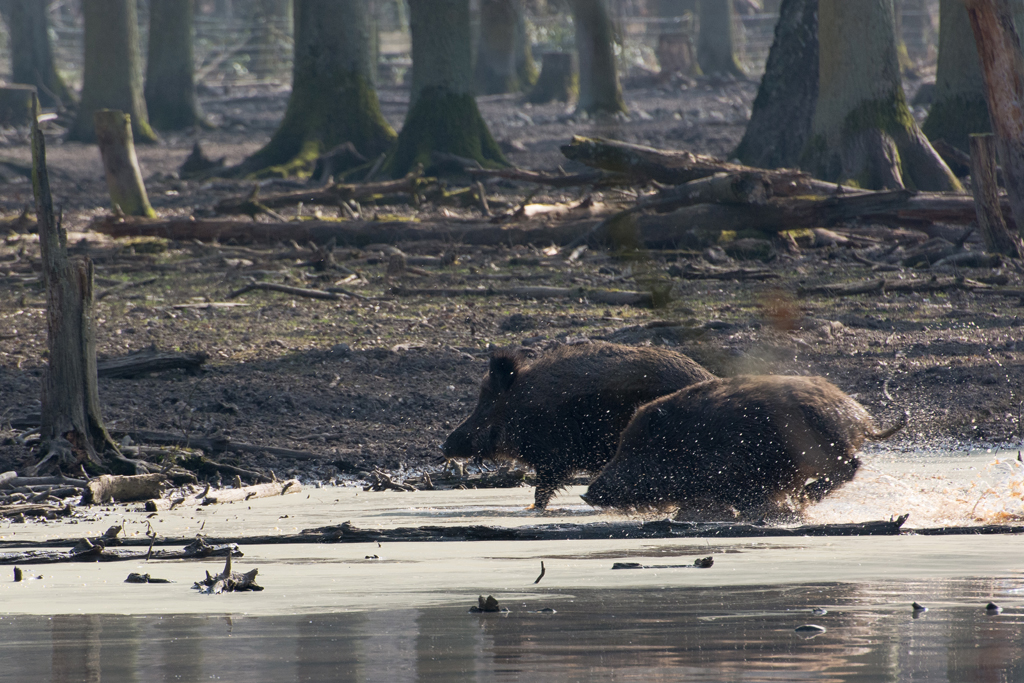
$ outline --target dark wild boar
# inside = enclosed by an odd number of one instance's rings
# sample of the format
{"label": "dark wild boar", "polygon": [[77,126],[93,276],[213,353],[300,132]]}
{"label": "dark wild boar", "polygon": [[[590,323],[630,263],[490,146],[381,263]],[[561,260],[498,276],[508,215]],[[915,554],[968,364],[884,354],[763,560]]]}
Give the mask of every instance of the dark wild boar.
{"label": "dark wild boar", "polygon": [[703,382],[655,400],[639,409],[623,433],[617,454],[591,483],[583,499],[592,505],[631,509],[649,509],[678,504],[681,514],[719,514],[731,508],[746,518],[781,515],[821,498],[853,478],[860,464],[855,454],[866,439],[885,440],[905,425],[907,416],[894,428],[880,432],[863,406],[821,377],[769,376],[741,376]]}
{"label": "dark wild boar", "polygon": [[601,343],[558,347],[532,363],[513,350],[496,350],[491,356],[489,370],[482,383],[478,404],[472,414],[450,434],[442,446],[445,457],[475,457],[518,460],[535,468],[537,475],[534,509],[544,509],[556,490],[563,486],[576,471],[597,472],[615,453],[619,437],[638,406],[692,384],[710,379],[714,376],[686,356],[664,348],[632,347]]}

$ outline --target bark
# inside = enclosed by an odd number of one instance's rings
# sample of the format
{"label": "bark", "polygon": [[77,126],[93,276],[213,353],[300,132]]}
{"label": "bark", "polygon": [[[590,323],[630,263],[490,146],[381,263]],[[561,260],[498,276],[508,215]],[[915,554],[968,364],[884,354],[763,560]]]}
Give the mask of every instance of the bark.
{"label": "bark", "polygon": [[151,124],[159,130],[179,130],[207,124],[197,102],[194,78],[194,0],[150,0],[150,27],[146,79],[144,93]]}
{"label": "bark", "polygon": [[809,138],[818,94],[818,0],[784,0],[775,30],[775,36],[745,134],[733,155],[747,165],[764,168],[793,167],[799,165],[801,154]]}
{"label": "bark", "polygon": [[57,72],[54,61],[52,42],[49,33],[46,13],[48,4],[39,0],[4,0],[0,5],[0,9],[7,24],[10,41],[11,68],[14,83],[35,85],[38,90],[40,102],[45,106],[60,108],[75,102],[74,95]]}
{"label": "bark", "polygon": [[533,59],[525,60],[529,53],[529,44],[525,45],[524,51],[525,30],[521,0],[482,0],[480,4],[480,30],[476,56],[475,81],[477,94],[494,94],[518,92],[525,87],[531,86],[536,79],[535,66],[532,79],[521,80],[520,69],[530,72]]}
{"label": "bark", "polygon": [[569,0],[575,24],[576,35],[575,40],[579,64],[579,97],[576,112],[589,114],[602,113],[611,114],[627,111],[617,73],[613,45],[613,28],[606,0]]}
{"label": "bark", "polygon": [[411,0],[409,6],[413,64],[411,104],[395,148],[388,162],[388,169],[392,177],[402,177],[418,164],[428,168],[433,165],[432,153],[441,153],[474,160],[484,166],[506,166],[507,162],[480,114],[473,96],[469,4],[468,0]]}
{"label": "bark", "polygon": [[104,109],[96,111],[94,115],[95,136],[102,157],[107,185],[112,204],[126,215],[141,216],[155,218],[156,214],[150,205],[136,156],[129,117],[122,112]]}
{"label": "bark", "polygon": [[307,176],[312,172],[316,159],[324,152],[350,141],[365,158],[374,158],[389,148],[395,139],[394,131],[382,116],[376,91],[373,86],[370,15],[367,4],[361,0],[294,0],[295,41],[292,91],[283,121],[267,145],[230,171],[233,175],[251,175],[257,177],[297,175]]}
{"label": "bark", "polygon": [[562,52],[548,52],[543,55],[541,72],[533,88],[527,98],[530,103],[537,104],[545,104],[552,101],[568,102],[578,96],[578,78],[572,53]]}
{"label": "bark", "polygon": [[703,74],[707,75],[732,76],[746,79],[746,73],[740,65],[736,56],[734,29],[734,12],[732,0],[700,0],[699,7],[698,63]]}
{"label": "bark", "polygon": [[68,139],[83,142],[92,142],[95,138],[93,115],[98,109],[111,109],[123,111],[131,116],[132,131],[136,142],[155,142],[157,138],[149,124],[143,90],[138,27],[136,12],[136,0],[83,0],[82,7],[85,25],[84,77],[81,99],[76,120],[68,134]]}
{"label": "bark", "polygon": [[1007,192],[1019,232],[1024,236],[1024,59],[1019,38],[1015,30],[1011,2],[1007,0],[965,0],[978,51],[986,88],[988,105]]}
{"label": "bark", "polygon": [[162,488],[168,480],[164,474],[145,474],[128,476],[104,475],[91,479],[87,484],[85,493],[82,500],[83,504],[102,504],[112,502],[126,502],[153,499],[160,496]]}
{"label": "bark", "polygon": [[907,187],[912,189],[941,191],[960,190],[959,182],[927,141],[910,114],[902,88],[896,43],[894,8],[892,0],[819,0],[819,95],[812,126],[812,136],[802,156],[802,166],[820,179],[874,189]]}
{"label": "bark", "polygon": [[67,252],[67,236],[54,214],[47,173],[44,137],[33,116],[32,136],[33,186],[38,220],[43,279],[46,288],[48,360],[42,387],[40,438],[44,460],[28,470],[26,474],[35,474],[43,464],[52,459],[65,466],[87,461],[95,465],[102,465],[100,454],[112,442],[103,424],[99,401],[95,346],[95,333],[92,315],[93,264],[86,256],[69,259]]}
{"label": "bark", "polygon": [[988,251],[1007,255],[1016,258],[1024,258],[1024,244],[1019,236],[1009,231],[1003,218],[999,197],[999,189],[997,181],[996,152],[995,138],[990,134],[970,136],[972,190],[977,209],[978,227]]}
{"label": "bark", "polygon": [[934,101],[922,129],[930,140],[943,140],[964,152],[970,150],[969,135],[973,133],[985,133],[991,130],[983,76],[976,46],[964,0],[940,0],[940,22],[939,49]]}

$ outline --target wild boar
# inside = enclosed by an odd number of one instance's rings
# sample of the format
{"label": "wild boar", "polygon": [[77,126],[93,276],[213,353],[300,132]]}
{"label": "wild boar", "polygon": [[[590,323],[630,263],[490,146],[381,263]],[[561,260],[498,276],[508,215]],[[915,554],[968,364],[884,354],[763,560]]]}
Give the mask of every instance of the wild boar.
{"label": "wild boar", "polygon": [[715,377],[685,355],[664,348],[632,347],[606,343],[561,346],[531,363],[514,350],[497,350],[491,354],[489,369],[482,382],[478,403],[472,414],[450,434],[441,447],[446,457],[476,457],[517,460],[535,468],[537,476],[534,509],[544,509],[556,490],[562,487],[576,471],[596,473],[615,453],[620,433],[640,405],[694,383]]}
{"label": "wild boar", "polygon": [[905,425],[907,416],[893,428],[880,432],[863,406],[821,377],[771,376],[741,376],[702,382],[653,401],[639,409],[622,434],[618,451],[590,484],[584,498],[591,505],[633,509],[648,509],[677,504],[684,513],[717,514],[731,509],[746,518],[780,515],[822,498],[854,477],[860,464],[855,454],[866,439],[879,440],[889,437]]}

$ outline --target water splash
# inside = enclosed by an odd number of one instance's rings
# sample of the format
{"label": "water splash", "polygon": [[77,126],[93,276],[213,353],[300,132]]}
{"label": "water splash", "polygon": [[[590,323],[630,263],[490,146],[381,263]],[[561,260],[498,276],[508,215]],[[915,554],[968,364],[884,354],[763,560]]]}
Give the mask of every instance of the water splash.
{"label": "water splash", "polygon": [[1015,453],[1006,452],[992,459],[983,460],[977,455],[972,456],[935,458],[926,456],[876,456],[867,459],[855,479],[828,498],[806,510],[806,521],[813,523],[836,523],[869,521],[910,513],[906,527],[954,526],[1024,522],[1024,463],[1017,460]]}

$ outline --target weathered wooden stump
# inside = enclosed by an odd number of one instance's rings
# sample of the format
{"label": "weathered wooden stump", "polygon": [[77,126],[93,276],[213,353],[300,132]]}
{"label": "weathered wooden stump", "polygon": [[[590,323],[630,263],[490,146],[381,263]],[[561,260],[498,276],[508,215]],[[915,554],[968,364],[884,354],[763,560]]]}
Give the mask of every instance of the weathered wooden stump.
{"label": "weathered wooden stump", "polygon": [[532,104],[541,104],[553,101],[560,101],[567,102],[575,98],[578,92],[578,78],[572,53],[562,52],[548,52],[543,55],[541,72],[537,82],[527,98]]}
{"label": "weathered wooden stump", "polygon": [[655,54],[660,67],[660,77],[664,79],[678,73],[688,76],[692,76],[697,74],[696,62],[692,40],[689,34],[680,32],[676,33],[664,33],[659,36]]}

